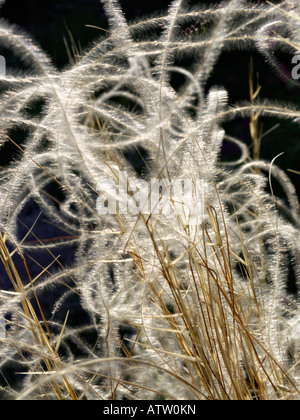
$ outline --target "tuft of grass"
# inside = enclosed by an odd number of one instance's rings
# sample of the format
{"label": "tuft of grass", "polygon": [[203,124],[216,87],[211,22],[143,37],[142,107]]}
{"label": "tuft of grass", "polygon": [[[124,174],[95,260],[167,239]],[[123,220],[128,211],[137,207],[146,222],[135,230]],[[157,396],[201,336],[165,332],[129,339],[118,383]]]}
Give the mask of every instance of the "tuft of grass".
{"label": "tuft of grass", "polygon": [[[63,363],[60,359],[58,352],[63,335],[68,316],[67,317],[57,341],[55,342],[36,293],[34,283],[38,279],[32,279],[25,259],[17,246],[13,252],[10,253],[6,245],[7,237],[5,232],[3,236],[0,232],[0,258],[9,279],[14,290],[14,294],[20,301],[21,308],[18,312],[18,323],[21,324],[17,326],[22,328],[32,337],[35,347],[29,345],[12,339],[7,338],[3,340],[6,346],[14,347],[24,363],[30,366],[30,362],[26,354],[30,356],[36,356],[36,351],[43,361],[45,368],[45,373],[58,372],[63,369]],[[48,399],[48,388],[55,395],[58,400],[70,399],[77,400],[76,392],[65,375],[62,375],[59,382],[58,378],[50,379],[42,386],[42,391],[46,399]],[[28,283],[26,286],[24,279],[21,278],[17,269],[13,261],[13,254],[18,253],[22,260],[28,276]],[[43,370],[36,372],[30,371],[26,373],[32,375],[39,385],[39,380],[38,376],[44,373]],[[29,297],[32,293],[38,309],[37,313]]]}
{"label": "tuft of grass", "polygon": [[[29,66],[29,71],[21,76],[12,74],[3,75],[0,108],[0,148],[10,142],[19,153],[0,173],[0,247],[1,265],[10,283],[0,294],[0,322],[6,326],[0,330],[0,367],[6,384],[0,389],[5,397],[15,399],[79,400],[83,399],[276,400],[299,399],[299,296],[286,293],[291,274],[296,285],[300,285],[299,254],[300,207],[295,189],[288,177],[276,164],[276,157],[270,162],[261,160],[262,137],[261,120],[267,118],[287,119],[299,125],[300,111],[296,106],[260,98],[264,89],[255,85],[254,70],[250,65],[249,82],[250,101],[229,104],[230,94],[221,86],[208,89],[208,82],[221,54],[228,49],[256,48],[282,76],[287,76],[276,57],[277,50],[292,54],[299,43],[299,12],[295,2],[282,2],[278,5],[251,5],[241,0],[233,0],[208,8],[199,6],[191,9],[184,0],[172,0],[167,14],[128,24],[117,0],[102,0],[111,30],[83,53],[70,36],[69,55],[74,56],[68,68],[59,73],[44,53],[28,36],[5,22],[0,23],[0,39]],[[225,132],[224,122],[234,121],[237,117],[249,120],[252,153],[243,141]],[[221,162],[220,151],[224,140],[234,143],[242,154],[236,161]],[[42,216],[28,222],[24,220],[26,207],[31,204]],[[58,252],[71,251],[74,259],[67,268],[61,261]],[[274,179],[280,184],[285,197],[276,197],[273,187]],[[16,384],[11,384],[6,369],[13,369],[18,379]],[[22,128],[25,138],[21,148],[18,133]],[[44,264],[44,253],[51,257],[51,263]],[[181,190],[183,183],[188,186],[185,196]],[[175,75],[184,80],[178,87]],[[46,310],[50,294],[52,306]]]}

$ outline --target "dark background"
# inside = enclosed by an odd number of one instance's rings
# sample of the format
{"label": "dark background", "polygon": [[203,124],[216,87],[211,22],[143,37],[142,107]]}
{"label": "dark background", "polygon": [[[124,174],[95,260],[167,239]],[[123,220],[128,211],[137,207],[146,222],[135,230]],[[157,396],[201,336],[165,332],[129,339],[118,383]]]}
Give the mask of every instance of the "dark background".
{"label": "dark background", "polygon": [[[34,36],[40,44],[50,55],[58,66],[62,66],[69,62],[62,39],[63,35],[66,35],[66,26],[70,29],[76,41],[80,41],[81,45],[85,46],[97,36],[97,30],[85,27],[85,25],[95,25],[103,28],[107,28],[107,23],[100,0],[48,0],[44,1],[34,0],[28,0],[24,1],[16,0],[6,0],[1,12],[2,17],[6,18],[11,22],[19,25]],[[119,0],[127,18],[130,20],[167,10],[171,0],[153,0],[149,1],[129,0]],[[221,0],[188,0],[191,6],[199,4],[206,5],[225,3]],[[265,0],[247,0],[249,4],[254,3],[265,3]],[[277,0],[272,0],[275,4]]]}

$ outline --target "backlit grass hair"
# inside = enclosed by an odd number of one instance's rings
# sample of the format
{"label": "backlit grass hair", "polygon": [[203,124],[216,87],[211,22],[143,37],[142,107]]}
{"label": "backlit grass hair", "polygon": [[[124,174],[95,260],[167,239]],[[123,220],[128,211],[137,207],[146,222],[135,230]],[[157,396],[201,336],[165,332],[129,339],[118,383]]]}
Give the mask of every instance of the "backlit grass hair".
{"label": "backlit grass hair", "polygon": [[[226,133],[222,124],[236,118],[273,117],[299,123],[300,111],[294,106],[256,98],[237,104],[228,104],[228,92],[220,85],[207,90],[207,83],[222,51],[256,48],[277,67],[272,54],[273,45],[295,53],[298,40],[299,12],[296,1],[283,2],[279,5],[254,5],[242,0],[233,0],[206,8],[200,5],[192,8],[183,0],[172,0],[167,14],[128,24],[117,0],[102,0],[110,26],[109,36],[98,39],[71,65],[60,73],[52,64],[50,59],[25,33],[3,21],[0,26],[0,41],[29,67],[22,75],[10,70],[1,80],[0,147],[12,142],[18,152],[13,161],[0,171],[1,260],[12,286],[0,292],[0,315],[6,319],[6,336],[0,338],[0,365],[3,372],[10,367],[24,373],[16,385],[7,385],[2,391],[6,398],[63,399],[280,399],[299,398],[299,297],[286,294],[290,265],[296,282],[299,287],[299,202],[294,188],[287,175],[272,162],[251,159],[246,145]],[[138,199],[139,179],[151,186],[152,179],[161,183],[161,194],[171,210],[166,212],[158,199],[156,211],[145,212]],[[241,157],[227,165],[219,158],[224,139],[240,147]],[[136,213],[120,211],[116,194],[125,172],[127,176],[124,186],[128,200],[139,209]],[[171,185],[176,180],[189,181],[191,202],[175,201]],[[68,302],[73,298],[85,314],[86,324],[68,325]],[[21,216],[30,202],[42,212],[33,225],[28,226]],[[57,293],[57,289],[62,291],[53,304],[51,316],[47,320],[42,303],[45,295]],[[58,237],[45,241],[42,237],[42,219],[59,231]],[[74,262],[65,268],[58,256],[66,248],[74,250]],[[271,185],[275,178],[282,184],[286,199],[274,196]],[[187,36],[187,29],[204,21],[206,29]],[[138,171],[128,157],[132,152],[141,157],[142,164]],[[12,135],[20,130],[26,138],[22,143]],[[172,81],[177,73],[183,81],[178,88]],[[93,343],[84,338],[91,331],[96,337]],[[97,206],[100,202],[108,209],[100,215]],[[52,259],[48,266],[43,261],[45,254]],[[22,277],[14,261],[21,261]],[[32,278],[30,266],[39,271]]]}

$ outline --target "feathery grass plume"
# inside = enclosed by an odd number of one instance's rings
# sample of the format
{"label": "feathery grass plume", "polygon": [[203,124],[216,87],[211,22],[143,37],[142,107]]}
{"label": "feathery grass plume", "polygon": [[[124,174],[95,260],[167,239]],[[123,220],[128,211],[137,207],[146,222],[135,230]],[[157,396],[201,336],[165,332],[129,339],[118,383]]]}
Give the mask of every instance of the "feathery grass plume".
{"label": "feathery grass plume", "polygon": [[[2,20],[0,26],[0,41],[27,65],[28,71],[21,76],[8,73],[1,80],[0,122],[1,126],[0,147],[12,142],[18,154],[0,173],[0,215],[1,263],[12,286],[0,292],[0,320],[6,331],[0,326],[0,366],[4,376],[7,369],[22,373],[15,382],[0,389],[5,398],[22,399],[241,399],[299,399],[299,296],[289,296],[286,287],[291,265],[299,289],[300,282],[299,204],[295,189],[286,174],[272,162],[251,160],[246,144],[224,132],[223,123],[239,117],[277,117],[299,124],[300,110],[292,106],[255,98],[240,104],[228,104],[228,92],[220,85],[207,90],[207,83],[221,53],[234,48],[257,48],[268,59],[274,42],[279,48],[297,41],[298,8],[288,9],[285,0],[279,5],[251,5],[241,0],[232,0],[206,9],[202,6],[192,8],[183,0],[172,0],[167,14],[128,24],[117,0],[102,0],[110,26],[110,36],[99,39],[71,66],[59,72],[29,36]],[[234,142],[241,149],[241,158],[225,165],[219,157],[224,139]],[[29,204],[38,209],[39,217],[29,226],[24,219],[24,210]],[[67,318],[75,301],[84,323],[73,326]],[[59,254],[67,248],[74,251],[73,265],[64,267]],[[272,185],[276,178],[282,186],[287,198],[274,197]],[[50,291],[54,300],[48,316],[42,303]],[[52,224],[55,237],[43,238],[44,224]],[[187,36],[187,28],[204,23],[206,29]],[[128,158],[131,152],[141,157],[142,165],[138,169]],[[290,27],[284,40],[280,31],[274,36],[272,29]],[[173,85],[174,73],[185,79],[180,87]],[[24,143],[13,135],[18,128],[25,133]],[[177,64],[188,57],[188,66]]]}
{"label": "feathery grass plume", "polygon": [[286,66],[277,56],[278,51],[279,51],[294,55],[299,52],[300,42],[299,19],[299,5],[298,1],[294,0],[292,1],[285,1],[278,5],[274,5],[271,1],[270,4],[273,9],[277,13],[271,21],[261,26],[257,43],[259,49],[263,54],[267,60],[284,80],[287,80],[296,85],[299,83],[291,75],[292,70],[286,67]]}

